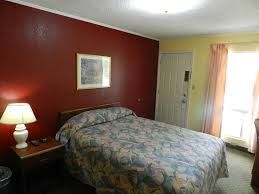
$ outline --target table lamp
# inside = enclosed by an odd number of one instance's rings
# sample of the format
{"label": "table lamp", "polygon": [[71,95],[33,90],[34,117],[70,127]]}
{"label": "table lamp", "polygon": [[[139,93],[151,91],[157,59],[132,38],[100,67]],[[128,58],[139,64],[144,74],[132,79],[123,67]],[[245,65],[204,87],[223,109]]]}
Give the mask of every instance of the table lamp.
{"label": "table lamp", "polygon": [[17,145],[16,143],[16,148],[20,149],[25,148],[28,146],[26,142],[28,136],[28,132],[26,128],[25,124],[31,123],[36,121],[36,119],[30,106],[28,103],[10,103],[6,108],[0,120],[0,123],[13,125],[14,124],[16,125],[15,130],[13,134],[15,141],[16,139]]}

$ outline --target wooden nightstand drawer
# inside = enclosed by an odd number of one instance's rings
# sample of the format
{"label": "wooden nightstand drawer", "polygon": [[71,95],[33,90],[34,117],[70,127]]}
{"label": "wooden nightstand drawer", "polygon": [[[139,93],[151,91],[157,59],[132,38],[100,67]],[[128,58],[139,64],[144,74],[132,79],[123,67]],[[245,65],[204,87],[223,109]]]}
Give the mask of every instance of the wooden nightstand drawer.
{"label": "wooden nightstand drawer", "polygon": [[26,158],[23,160],[22,161],[23,168],[27,170],[35,168],[39,168],[38,167],[43,165],[47,165],[51,163],[52,163],[52,161],[60,159],[63,159],[64,153],[64,147],[61,147],[61,148],[50,151],[36,155],[35,155],[31,157]]}
{"label": "wooden nightstand drawer", "polygon": [[[21,149],[16,149],[16,147],[11,147],[13,158],[14,167],[17,171],[19,188],[19,193],[27,194],[29,191],[33,190],[32,185],[37,185],[36,182],[42,183],[39,179],[43,178],[45,174],[51,173],[51,176],[47,175],[46,177],[52,177],[59,173],[62,168],[65,151],[64,145],[57,141],[53,138],[49,138],[48,141],[37,146],[35,146],[29,142],[27,148]],[[29,184],[33,182],[34,180],[36,184]],[[35,189],[38,190],[37,186]]]}

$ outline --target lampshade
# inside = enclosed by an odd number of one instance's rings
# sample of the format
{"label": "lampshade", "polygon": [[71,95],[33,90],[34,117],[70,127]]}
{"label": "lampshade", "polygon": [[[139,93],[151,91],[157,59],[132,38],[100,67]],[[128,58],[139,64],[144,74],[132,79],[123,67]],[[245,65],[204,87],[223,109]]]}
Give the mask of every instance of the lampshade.
{"label": "lampshade", "polygon": [[1,118],[0,122],[4,124],[24,124],[31,123],[36,121],[36,119],[30,106],[28,103],[11,103],[10,105],[9,103],[3,114]]}

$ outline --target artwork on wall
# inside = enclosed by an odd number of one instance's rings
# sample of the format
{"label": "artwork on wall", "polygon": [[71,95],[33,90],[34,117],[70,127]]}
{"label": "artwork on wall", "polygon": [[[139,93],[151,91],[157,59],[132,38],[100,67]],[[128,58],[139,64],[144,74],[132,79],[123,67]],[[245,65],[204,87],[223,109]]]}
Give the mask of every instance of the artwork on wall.
{"label": "artwork on wall", "polygon": [[110,87],[111,83],[111,57],[103,56],[92,55],[82,54],[77,54],[77,88],[78,90],[82,89],[86,89],[103,88]]}

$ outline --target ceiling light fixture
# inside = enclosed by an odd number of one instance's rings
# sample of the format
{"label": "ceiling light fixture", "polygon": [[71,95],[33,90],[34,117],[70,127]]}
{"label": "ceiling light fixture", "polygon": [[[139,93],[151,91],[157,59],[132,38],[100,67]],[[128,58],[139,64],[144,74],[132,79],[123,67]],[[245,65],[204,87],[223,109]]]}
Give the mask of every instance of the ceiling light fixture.
{"label": "ceiling light fixture", "polygon": [[164,14],[162,13],[170,14],[174,14],[184,12],[193,9],[197,8],[204,0],[132,0],[131,3],[131,7],[135,8],[133,9],[138,9],[144,11],[155,14]]}

